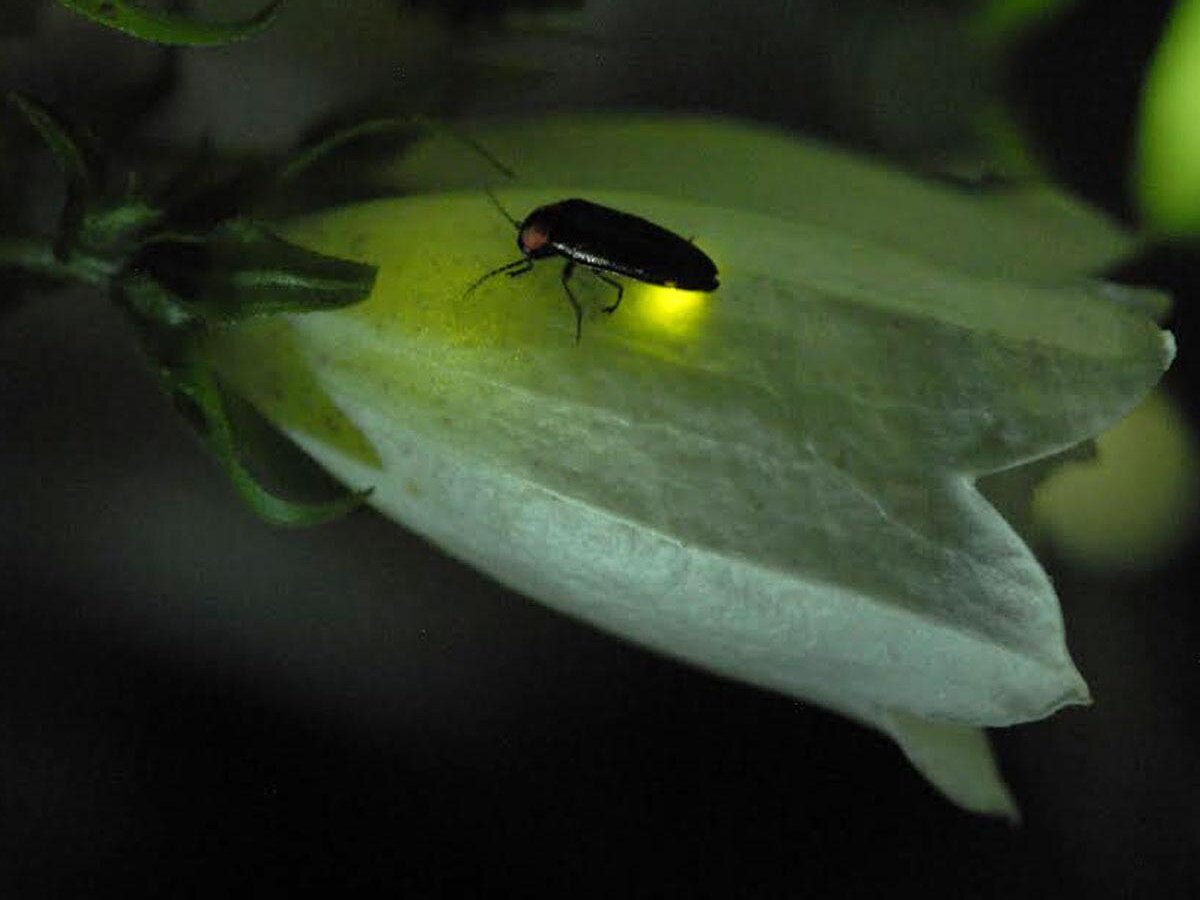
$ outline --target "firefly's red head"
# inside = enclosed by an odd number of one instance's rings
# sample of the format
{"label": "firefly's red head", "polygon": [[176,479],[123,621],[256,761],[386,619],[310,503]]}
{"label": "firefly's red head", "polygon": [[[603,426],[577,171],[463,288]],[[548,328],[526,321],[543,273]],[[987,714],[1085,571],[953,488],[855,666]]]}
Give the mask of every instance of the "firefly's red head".
{"label": "firefly's red head", "polygon": [[518,234],[517,243],[520,250],[525,256],[537,256],[541,250],[548,245],[550,238],[549,233],[544,223],[534,220],[530,217],[521,227]]}

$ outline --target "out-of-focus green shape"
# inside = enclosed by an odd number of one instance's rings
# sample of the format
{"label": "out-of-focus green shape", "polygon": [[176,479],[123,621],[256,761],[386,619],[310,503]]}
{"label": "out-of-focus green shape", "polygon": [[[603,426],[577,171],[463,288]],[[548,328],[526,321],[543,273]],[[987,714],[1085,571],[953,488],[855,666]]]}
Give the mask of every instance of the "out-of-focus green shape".
{"label": "out-of-focus green shape", "polygon": [[1078,0],[982,0],[970,23],[973,36],[994,44],[1006,44],[1032,28],[1042,25],[1065,13],[1077,4]]}
{"label": "out-of-focus green shape", "polygon": [[[722,287],[708,296],[627,283],[624,305],[611,317],[598,312],[611,291],[582,272],[574,285],[588,312],[579,346],[554,259],[520,279],[497,278],[464,297],[476,276],[516,256],[513,230],[479,189],[363,204],[296,222],[286,236],[316,250],[379,264],[377,286],[367,303],[340,311],[249,323],[223,333],[211,347],[224,378],[276,421],[295,417],[277,399],[310,378],[376,449],[378,469],[336,450],[314,422],[293,430],[304,447],[349,483],[377,485],[372,504],[468,562],[559,609],[698,665],[826,706],[890,734],[939,789],[967,808],[1012,816],[1013,808],[979,729],[1037,719],[1089,695],[1067,652],[1054,590],[1029,550],[973,486],[976,477],[1059,451],[1099,432],[1134,406],[1170,362],[1174,344],[1147,318],[1144,298],[1096,285],[1078,274],[1127,244],[1123,235],[1049,192],[1030,198],[964,197],[773,133],[722,123],[683,122],[636,119],[615,130],[633,143],[603,140],[612,128],[582,129],[573,151],[560,119],[510,127],[508,147],[475,135],[522,174],[534,158],[562,174],[574,152],[581,181],[495,189],[499,200],[517,216],[551,200],[577,195],[640,215],[694,239],[718,263]],[[406,168],[404,178],[489,180],[450,143]],[[1017,252],[1022,222],[1028,254]]]}
{"label": "out-of-focus green shape", "polygon": [[255,36],[270,25],[284,0],[273,0],[259,12],[242,21],[221,23],[198,20],[182,14],[149,10],[138,4],[121,0],[58,0],[67,8],[93,21],[149,42],[181,46],[218,46],[245,40]]}
{"label": "out-of-focus green shape", "polygon": [[1200,496],[1200,470],[1195,437],[1187,420],[1169,397],[1160,391],[1151,395],[1122,421],[1097,438],[1094,458],[1067,464],[1041,484],[1034,494],[1032,510],[1034,523],[1058,551],[1077,565],[1101,571],[1153,569],[1170,559],[1195,533]]}
{"label": "out-of-focus green shape", "polygon": [[1196,101],[1200,94],[1200,1],[1180,0],[1172,13],[1146,78],[1138,132],[1138,151],[1135,186],[1142,216],[1148,229],[1167,236],[1194,236],[1200,232],[1200,104]]}
{"label": "out-of-focus green shape", "polygon": [[[1040,185],[1007,192],[967,194],[813,142],[799,141],[776,130],[732,121],[685,117],[566,115],[539,119],[534,134],[526,121],[460,127],[513,170],[520,185],[569,185],[578,192],[599,189],[636,190],[665,197],[702,198],[706,205],[753,211],[861,237],[877,245],[914,255],[951,269],[976,275],[1042,281],[1099,269],[1134,250],[1134,238],[1082,204]],[[426,190],[501,185],[509,180],[444,133],[422,141],[381,175],[388,184]]]}

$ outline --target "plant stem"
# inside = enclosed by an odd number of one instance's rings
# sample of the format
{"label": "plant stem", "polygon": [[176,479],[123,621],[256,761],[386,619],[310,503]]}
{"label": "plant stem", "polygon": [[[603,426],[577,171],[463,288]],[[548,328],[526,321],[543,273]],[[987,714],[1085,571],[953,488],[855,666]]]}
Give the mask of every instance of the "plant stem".
{"label": "plant stem", "polygon": [[13,269],[62,281],[73,281],[100,287],[115,273],[114,265],[109,261],[77,252],[65,260],[56,257],[50,244],[43,240],[24,238],[2,237],[0,241],[0,270]]}

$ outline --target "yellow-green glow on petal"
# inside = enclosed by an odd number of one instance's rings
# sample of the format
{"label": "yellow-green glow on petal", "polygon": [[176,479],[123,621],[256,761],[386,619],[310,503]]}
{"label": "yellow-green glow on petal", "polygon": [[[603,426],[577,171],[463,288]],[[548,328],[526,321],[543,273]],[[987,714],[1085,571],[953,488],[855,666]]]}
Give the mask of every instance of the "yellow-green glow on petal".
{"label": "yellow-green glow on petal", "polygon": [[226,343],[222,357],[222,375],[227,382],[237,384],[256,379],[272,387],[252,398],[261,410],[268,410],[277,425],[300,434],[315,436],[348,457],[373,470],[380,469],[381,460],[370,440],[324,391],[304,357],[291,332],[275,327],[272,319],[264,318],[248,322],[243,329],[247,333],[261,332],[270,336],[264,339],[271,347],[270,354],[261,352],[252,341]]}
{"label": "yellow-green glow on petal", "polygon": [[[294,223],[289,236],[304,245],[327,247],[340,256],[379,266],[374,297],[406,297],[406,302],[387,306],[372,300],[348,310],[348,315],[382,329],[398,328],[404,333],[459,346],[537,348],[546,346],[559,353],[590,352],[593,344],[613,341],[636,344],[652,352],[671,352],[670,347],[693,340],[706,321],[710,304],[722,302],[722,290],[709,294],[650,285],[621,277],[625,297],[611,317],[601,311],[614,301],[613,288],[578,268],[570,284],[584,311],[581,346],[574,346],[574,317],[560,280],[564,261],[554,258],[538,260],[531,271],[514,278],[501,273],[466,291],[485,272],[520,258],[510,232],[482,191],[413,199],[412,206],[425,211],[400,217],[392,203],[362,204],[353,215],[354,229],[337,226],[334,215]],[[515,210],[530,210],[556,196],[549,192],[509,190],[500,199]],[[465,202],[478,210],[466,221],[443,215],[443,210]],[[657,215],[628,198],[614,200],[619,206]],[[682,229],[688,223],[671,221]]]}
{"label": "yellow-green glow on petal", "polygon": [[1104,570],[1150,569],[1171,557],[1194,531],[1200,499],[1200,477],[1195,436],[1187,420],[1171,400],[1159,390],[1122,421],[1097,439],[1097,457],[1092,460],[1067,465],[1041,486],[1034,495],[1033,512],[1036,521],[1065,556],[1081,566]]}
{"label": "yellow-green glow on petal", "polygon": [[1136,189],[1143,216],[1150,229],[1169,235],[1193,235],[1200,231],[1200,51],[1200,0],[1181,0],[1173,13],[1146,80],[1139,131],[1139,150]]}

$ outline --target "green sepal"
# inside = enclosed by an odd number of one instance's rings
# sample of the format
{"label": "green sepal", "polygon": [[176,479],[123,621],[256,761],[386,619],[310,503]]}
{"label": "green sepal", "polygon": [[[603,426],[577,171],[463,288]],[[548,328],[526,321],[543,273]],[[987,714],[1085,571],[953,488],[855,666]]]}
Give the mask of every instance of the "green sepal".
{"label": "green sepal", "polygon": [[274,0],[259,12],[242,21],[221,23],[198,20],[176,13],[152,11],[125,0],[59,0],[62,5],[93,21],[149,42],[179,46],[217,46],[243,41],[256,35],[270,25],[283,1]]}
{"label": "green sepal", "polygon": [[[314,252],[283,240],[261,224],[236,216],[254,185],[243,177],[224,183],[204,177],[201,189],[158,203],[129,189],[119,194],[108,190],[107,172],[88,141],[45,106],[15,93],[8,98],[48,146],[66,177],[67,196],[55,245],[26,238],[0,239],[0,267],[33,276],[86,283],[104,289],[128,315],[169,392],[226,471],[238,494],[259,516],[277,525],[300,526],[318,524],[345,514],[363,503],[369,491],[347,493],[323,503],[286,500],[262,485],[242,461],[245,436],[253,435],[234,395],[223,391],[199,346],[214,330],[255,316],[336,309],[366,299],[375,284],[376,267]],[[277,474],[282,467],[267,465],[263,471]]]}
{"label": "green sepal", "polygon": [[147,232],[162,220],[163,212],[153,205],[137,198],[128,198],[120,202],[97,209],[86,211],[79,232],[79,245],[94,250],[104,251],[109,255],[126,254],[132,251]]}
{"label": "green sepal", "polygon": [[148,326],[156,333],[168,333],[181,332],[199,324],[197,317],[184,301],[150,276],[142,272],[129,272],[113,282],[111,289],[112,296],[132,317],[139,328],[144,330]]}
{"label": "green sepal", "polygon": [[301,502],[279,497],[262,486],[243,464],[238,439],[230,418],[225,394],[210,366],[194,349],[187,347],[179,364],[163,367],[164,383],[183,412],[192,414],[191,419],[198,432],[227,474],[233,486],[246,504],[260,517],[275,525],[299,527],[321,524],[341,517],[361,506],[370,494],[372,489],[349,492],[332,500],[320,502]]}
{"label": "green sepal", "polygon": [[317,253],[280,239],[262,225],[243,219],[232,219],[221,223],[208,234],[164,234],[148,240],[132,263],[131,269],[150,275],[184,303],[188,310],[210,325],[225,325],[264,314],[328,310],[350,305],[368,297],[374,284],[376,269],[372,266]]}
{"label": "green sepal", "polygon": [[55,258],[66,260],[76,245],[88,202],[102,175],[99,162],[87,153],[82,142],[62,118],[45,105],[16,92],[9,92],[7,101],[18,110],[36,131],[50,150],[65,178],[66,194],[54,243]]}

